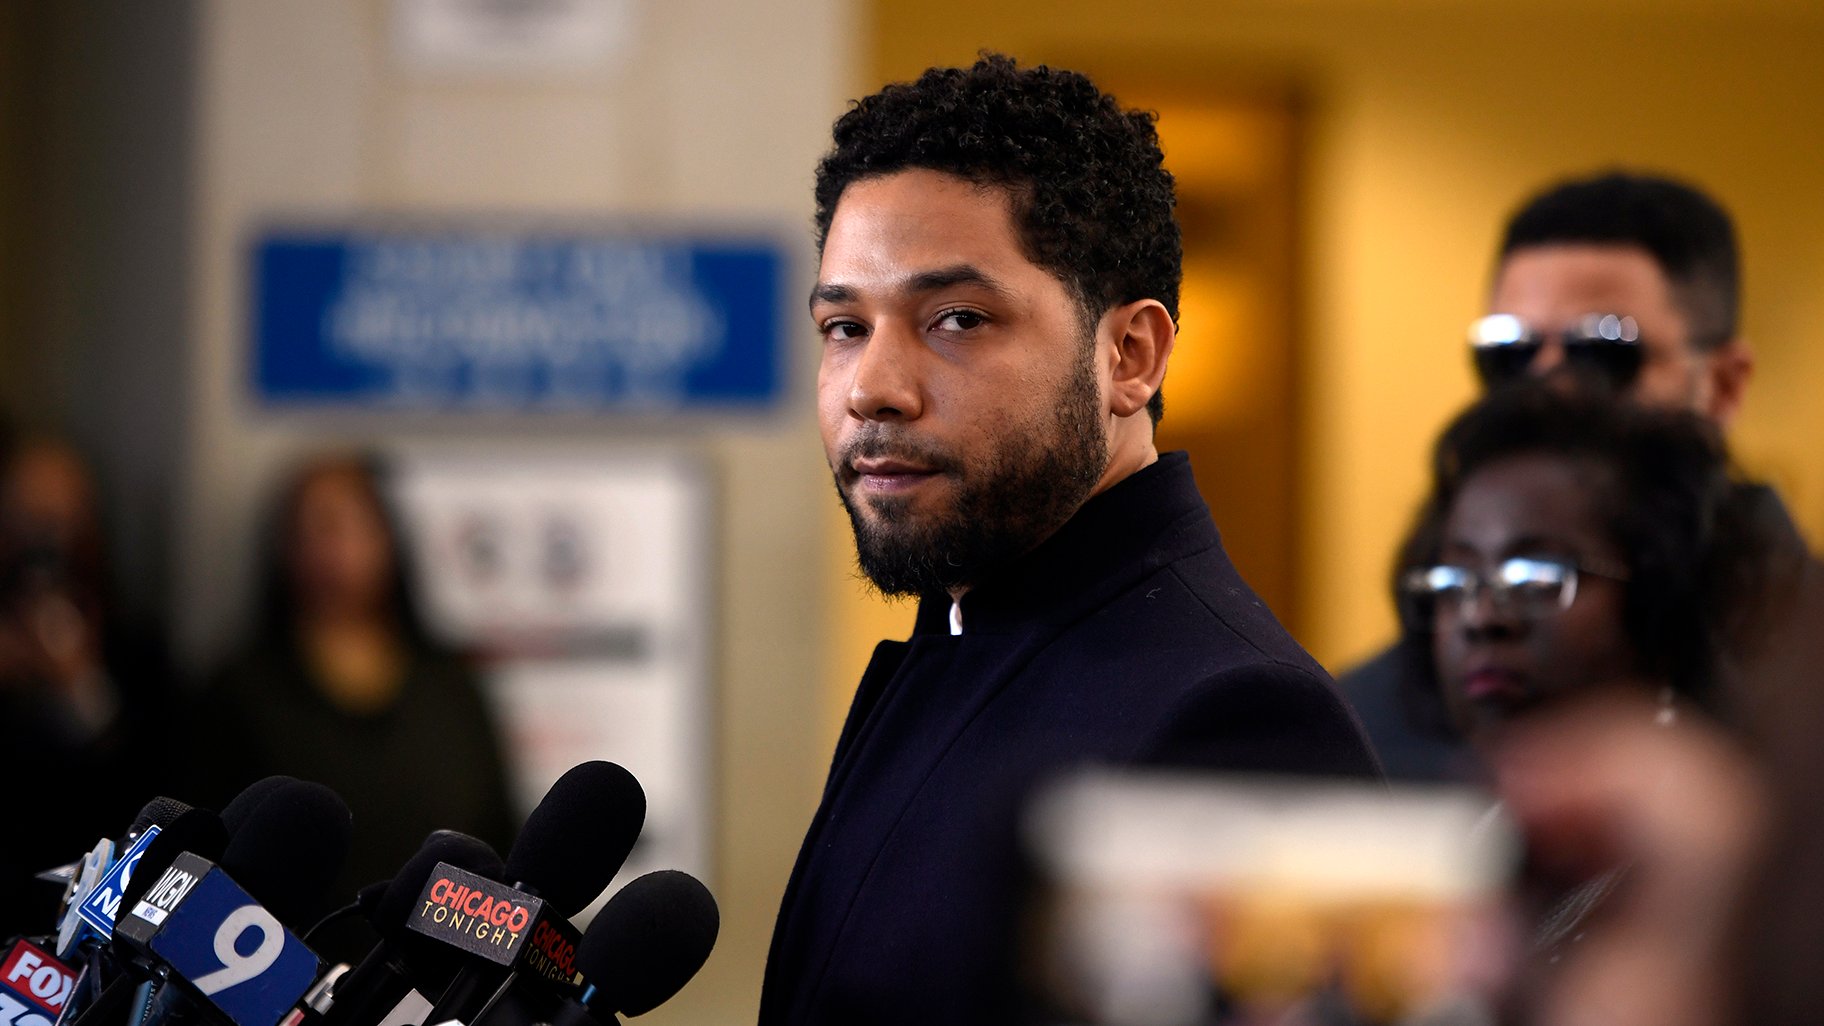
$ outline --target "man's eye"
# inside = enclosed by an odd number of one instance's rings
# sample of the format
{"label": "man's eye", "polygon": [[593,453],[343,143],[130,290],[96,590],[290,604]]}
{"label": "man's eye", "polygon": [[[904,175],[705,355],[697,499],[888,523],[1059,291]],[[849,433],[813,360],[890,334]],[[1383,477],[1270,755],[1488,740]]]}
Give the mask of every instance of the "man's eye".
{"label": "man's eye", "polygon": [[866,332],[864,326],[852,321],[834,321],[823,325],[822,332],[825,338],[830,341],[849,341],[863,337]]}
{"label": "man's eye", "polygon": [[941,314],[938,319],[937,326],[940,330],[963,331],[973,330],[986,322],[986,318],[980,314],[969,310],[953,310]]}

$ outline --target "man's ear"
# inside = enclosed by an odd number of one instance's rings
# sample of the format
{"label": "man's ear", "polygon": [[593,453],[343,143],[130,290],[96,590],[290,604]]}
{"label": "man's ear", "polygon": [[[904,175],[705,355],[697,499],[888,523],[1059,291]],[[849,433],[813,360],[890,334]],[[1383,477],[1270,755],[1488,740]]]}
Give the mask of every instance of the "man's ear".
{"label": "man's ear", "polygon": [[1176,328],[1169,313],[1156,299],[1143,299],[1111,309],[1102,319],[1102,329],[1115,343],[1107,357],[1111,372],[1109,401],[1112,414],[1124,417],[1143,411],[1151,397],[1160,389],[1175,341]]}
{"label": "man's ear", "polygon": [[1741,408],[1754,367],[1754,355],[1746,340],[1738,336],[1707,354],[1704,373],[1707,378],[1707,397],[1702,412],[1726,430]]}

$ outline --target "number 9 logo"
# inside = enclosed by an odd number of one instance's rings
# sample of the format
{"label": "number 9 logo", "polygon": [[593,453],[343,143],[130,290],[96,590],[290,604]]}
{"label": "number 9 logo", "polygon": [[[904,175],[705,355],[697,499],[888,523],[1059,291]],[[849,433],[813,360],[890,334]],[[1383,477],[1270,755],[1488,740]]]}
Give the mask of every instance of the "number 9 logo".
{"label": "number 9 logo", "polygon": [[[250,904],[237,909],[225,917],[217,929],[213,941],[214,954],[224,967],[195,978],[192,983],[202,995],[209,996],[258,976],[272,967],[285,948],[285,930],[272,914],[257,904]],[[236,948],[239,941],[248,930],[259,930],[260,936],[258,944],[251,954],[242,956]]]}

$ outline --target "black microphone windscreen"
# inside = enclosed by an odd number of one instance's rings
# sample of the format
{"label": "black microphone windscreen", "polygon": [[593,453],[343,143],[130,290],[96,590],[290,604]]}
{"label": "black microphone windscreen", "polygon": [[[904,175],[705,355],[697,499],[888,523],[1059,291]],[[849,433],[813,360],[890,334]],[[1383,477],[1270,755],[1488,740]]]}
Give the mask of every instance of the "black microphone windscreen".
{"label": "black microphone windscreen", "polygon": [[705,963],[719,934],[719,912],[713,896],[702,883],[683,871],[663,870],[644,875],[628,883],[609,900],[587,929],[577,949],[576,967],[598,991],[592,1006],[631,1016],[643,1015],[677,993]]}
{"label": "black microphone windscreen", "polygon": [[161,831],[147,846],[122,893],[120,915],[126,915],[181,854],[187,851],[212,861],[219,859],[228,842],[228,833],[217,814],[207,809],[189,808],[161,827]]}
{"label": "black microphone windscreen", "polygon": [[528,886],[565,918],[577,914],[602,892],[631,852],[643,825],[646,803],[642,788],[627,770],[611,762],[595,761],[578,764],[559,778],[527,819],[506,860],[505,881]]}
{"label": "black microphone windscreen", "polygon": [[440,861],[497,881],[505,874],[501,858],[487,843],[455,831],[440,830],[431,834],[418,852],[397,873],[368,918],[377,933],[397,951],[410,979],[419,991],[433,998],[444,990],[469,958],[463,949],[412,931],[407,924],[417,911],[417,901]]}
{"label": "black microphone windscreen", "polygon": [[367,884],[358,891],[353,904],[356,912],[370,923],[377,921],[382,905],[394,881],[390,879]]}
{"label": "black microphone windscreen", "polygon": [[151,826],[156,825],[162,830],[184,812],[192,807],[188,804],[173,798],[160,796],[154,798],[143,806],[128,830],[129,835],[136,836],[142,833]]}
{"label": "black microphone windscreen", "polygon": [[378,900],[368,920],[382,937],[392,941],[407,932],[407,923],[415,908],[438,863],[446,863],[497,881],[505,869],[499,855],[485,842],[456,831],[439,830],[431,834],[421,848],[399,870]]}
{"label": "black microphone windscreen", "polygon": [[231,835],[238,833],[249,815],[275,790],[297,780],[296,778],[280,775],[273,775],[262,779],[246,787],[220,811],[221,819]]}
{"label": "black microphone windscreen", "polygon": [[232,833],[219,864],[237,883],[284,924],[300,933],[326,911],[329,886],[340,872],[349,850],[352,817],[345,803],[328,786],[281,777],[279,783],[269,787],[243,810],[236,810],[241,825]]}

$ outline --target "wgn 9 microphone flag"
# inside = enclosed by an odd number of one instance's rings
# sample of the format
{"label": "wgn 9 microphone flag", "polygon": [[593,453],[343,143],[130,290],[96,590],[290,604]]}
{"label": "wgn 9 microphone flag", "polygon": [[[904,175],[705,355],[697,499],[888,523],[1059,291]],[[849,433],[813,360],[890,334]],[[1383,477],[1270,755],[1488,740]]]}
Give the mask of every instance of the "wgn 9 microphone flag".
{"label": "wgn 9 microphone flag", "polygon": [[315,954],[214,863],[184,852],[116,923],[115,935],[169,966],[187,985],[238,1026],[274,1026],[294,1007],[316,980],[322,965]]}

